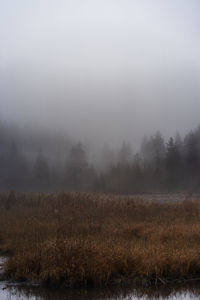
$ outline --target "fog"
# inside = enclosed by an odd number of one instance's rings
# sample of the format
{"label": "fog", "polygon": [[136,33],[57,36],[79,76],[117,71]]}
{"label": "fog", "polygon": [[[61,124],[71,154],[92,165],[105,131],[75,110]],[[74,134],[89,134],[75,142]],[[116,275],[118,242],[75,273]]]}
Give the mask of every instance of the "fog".
{"label": "fog", "polygon": [[116,146],[128,140],[136,151],[144,134],[150,135],[159,129],[168,138],[178,130],[182,135],[199,124],[200,62],[199,24],[200,4],[198,0],[103,0],[99,1],[89,0],[36,0],[32,1],[20,0],[0,0],[0,119],[9,122],[14,122],[20,126],[51,129],[64,132],[77,140],[88,141],[95,146],[106,143]]}

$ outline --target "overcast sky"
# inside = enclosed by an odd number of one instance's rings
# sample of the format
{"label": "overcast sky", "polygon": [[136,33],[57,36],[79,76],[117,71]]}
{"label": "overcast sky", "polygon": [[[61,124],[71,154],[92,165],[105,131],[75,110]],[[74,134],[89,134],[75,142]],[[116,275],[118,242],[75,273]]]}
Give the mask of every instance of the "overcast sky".
{"label": "overcast sky", "polygon": [[87,138],[96,141],[110,141],[116,143],[126,140],[137,142],[143,135],[152,133],[158,129],[167,136],[172,135],[178,130],[183,134],[200,123],[200,1],[195,0],[30,0],[0,0],[0,119],[16,121],[22,124],[42,125],[48,127],[63,129],[81,139]]}

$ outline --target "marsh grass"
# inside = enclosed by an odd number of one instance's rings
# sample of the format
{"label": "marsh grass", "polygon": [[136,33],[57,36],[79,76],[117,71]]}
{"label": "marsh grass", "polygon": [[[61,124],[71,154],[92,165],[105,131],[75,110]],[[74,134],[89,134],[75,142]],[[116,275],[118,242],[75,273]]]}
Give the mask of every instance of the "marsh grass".
{"label": "marsh grass", "polygon": [[176,279],[200,278],[200,200],[191,201],[187,200],[180,203],[166,203],[144,202],[141,198],[133,197],[121,197],[109,195],[78,193],[30,194],[23,194],[11,193],[9,194],[0,194],[0,251],[12,253],[5,266],[5,270],[8,277],[17,280],[27,280],[59,285],[71,286],[78,285],[103,285],[128,282],[146,283],[165,282]]}

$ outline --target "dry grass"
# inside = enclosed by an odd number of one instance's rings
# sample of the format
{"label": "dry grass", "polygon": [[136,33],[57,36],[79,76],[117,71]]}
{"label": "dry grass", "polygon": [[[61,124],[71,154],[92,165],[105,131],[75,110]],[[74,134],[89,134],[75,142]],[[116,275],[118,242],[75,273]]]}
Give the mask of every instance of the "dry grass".
{"label": "dry grass", "polygon": [[53,284],[63,284],[68,286],[77,285],[104,285],[112,283],[129,282],[144,282],[154,283],[158,281],[163,283],[170,279],[200,277],[200,201],[185,201],[181,203],[148,203],[133,197],[121,197],[95,194],[75,193],[33,194],[0,194],[0,251],[5,252],[10,251],[12,255],[7,262],[5,268],[7,274],[11,279],[37,281]]}

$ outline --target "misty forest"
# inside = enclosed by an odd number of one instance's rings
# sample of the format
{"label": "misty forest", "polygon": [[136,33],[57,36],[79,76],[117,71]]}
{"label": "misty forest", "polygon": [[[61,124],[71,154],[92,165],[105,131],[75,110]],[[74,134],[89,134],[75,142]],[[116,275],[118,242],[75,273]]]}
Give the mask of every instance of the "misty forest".
{"label": "misty forest", "polygon": [[[136,194],[158,192],[198,192],[200,181],[200,127],[190,132],[182,139],[179,133],[165,141],[161,133],[157,132],[149,137],[145,136],[142,140],[140,150],[134,154],[129,142],[123,142],[119,149],[113,149],[105,145],[101,147],[100,159],[96,161],[90,159],[88,153],[90,147],[78,141],[77,142],[61,134],[45,133],[38,133],[28,130],[16,128],[16,126],[7,124],[2,122],[0,126],[0,185],[1,191],[35,191],[39,192],[68,191],[89,191],[119,194]],[[97,156],[89,154],[92,158]]]}

